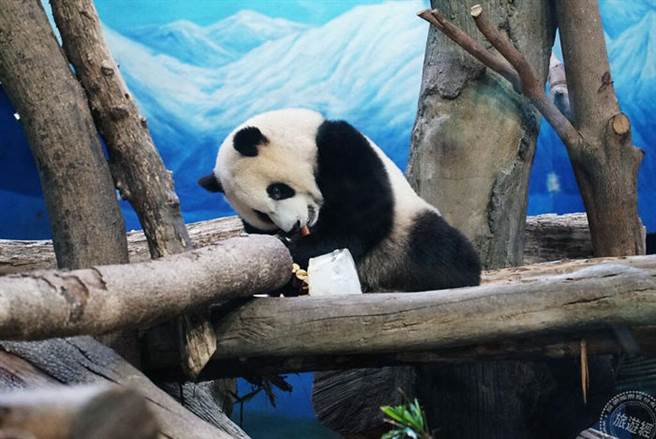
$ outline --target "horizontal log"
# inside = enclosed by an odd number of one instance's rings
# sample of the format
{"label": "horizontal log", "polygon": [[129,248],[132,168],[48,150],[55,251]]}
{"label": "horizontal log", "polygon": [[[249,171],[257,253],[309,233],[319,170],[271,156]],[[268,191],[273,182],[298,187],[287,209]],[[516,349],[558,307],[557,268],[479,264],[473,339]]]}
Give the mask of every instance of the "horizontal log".
{"label": "horizontal log", "polygon": [[593,256],[590,233],[586,213],[563,214],[565,215],[547,214],[527,217],[523,264],[527,265],[556,260],[588,258]]}
{"label": "horizontal log", "polygon": [[[526,242],[524,256],[524,264],[530,264],[561,259],[591,258],[592,252],[586,216],[584,213],[562,215],[547,214],[527,217]],[[0,275],[40,269],[56,269],[55,257],[52,247],[52,242],[48,240],[0,240]],[[242,222],[234,216],[187,224],[187,228],[195,248],[203,247],[224,239],[238,236],[243,233]],[[147,242],[141,230],[128,232],[128,243],[131,262],[144,262],[150,259]]]}
{"label": "horizontal log", "polygon": [[291,258],[284,244],[273,236],[256,236],[232,238],[211,246],[147,262],[122,265],[111,265],[71,271],[39,271],[0,277],[0,339],[28,340],[84,334],[97,335],[120,329],[143,329],[163,320],[167,320],[192,309],[212,302],[250,296],[255,293],[264,293],[280,287],[288,281],[291,271]]}
{"label": "horizontal log", "polygon": [[[0,275],[15,273],[40,269],[56,269],[56,262],[51,240],[12,240],[0,239]],[[241,221],[235,216],[188,224],[187,228],[195,248],[203,247],[225,239],[236,237],[244,233]],[[145,262],[151,260],[147,241],[141,229],[127,233],[130,262]]]}
{"label": "horizontal log", "polygon": [[153,414],[148,408],[145,398],[135,391],[124,387],[101,385],[87,385],[74,387],[56,386],[38,389],[0,394],[0,423],[4,437],[33,437],[41,439],[82,439],[86,438],[103,439],[125,438],[144,439],[153,439],[157,437],[159,430],[158,424]]}
{"label": "horizontal log", "polygon": [[[479,287],[416,293],[389,293],[320,297],[278,298],[254,298],[240,306],[226,311],[218,308],[213,315],[218,341],[217,351],[202,377],[267,372],[277,372],[421,362],[464,360],[483,358],[520,358],[577,354],[579,338],[591,336],[590,352],[602,353],[641,349],[648,352],[656,346],[649,326],[656,322],[656,256],[636,257],[570,262],[559,272],[555,264],[544,264],[526,269],[526,278],[518,271],[505,280],[496,279]],[[537,276],[535,272],[550,270],[555,274]],[[173,370],[160,366],[159,374]]]}

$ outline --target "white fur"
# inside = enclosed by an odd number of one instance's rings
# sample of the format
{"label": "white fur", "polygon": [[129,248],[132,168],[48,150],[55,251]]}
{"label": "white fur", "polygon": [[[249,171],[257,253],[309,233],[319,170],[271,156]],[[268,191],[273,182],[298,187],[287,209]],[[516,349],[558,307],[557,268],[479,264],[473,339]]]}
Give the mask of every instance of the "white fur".
{"label": "white fur", "polygon": [[[221,182],[227,199],[240,216],[253,226],[263,230],[273,230],[277,227],[260,220],[252,209],[267,213],[278,228],[288,232],[298,223],[302,226],[313,226],[318,216],[310,217],[308,206],[312,206],[315,212],[319,212],[323,199],[315,180],[316,160],[317,149],[315,140],[316,132],[324,119],[319,113],[304,109],[284,109],[260,114],[246,121],[230,133],[220,147],[214,172],[215,176]],[[245,157],[233,148],[233,136],[241,129],[250,126],[257,127],[270,142],[258,147],[258,157]],[[266,189],[268,185],[276,182],[287,183],[296,190],[296,196],[283,200],[273,200],[267,194]]]}

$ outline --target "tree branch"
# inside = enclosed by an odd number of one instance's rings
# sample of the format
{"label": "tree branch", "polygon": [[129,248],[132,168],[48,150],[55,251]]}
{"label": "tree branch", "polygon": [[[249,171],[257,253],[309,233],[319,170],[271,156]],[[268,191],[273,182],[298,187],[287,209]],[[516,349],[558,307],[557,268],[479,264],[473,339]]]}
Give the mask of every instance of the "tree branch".
{"label": "tree branch", "polygon": [[418,12],[419,17],[427,21],[435,26],[449,38],[482,63],[498,73],[511,83],[516,92],[521,93],[521,87],[520,78],[507,61],[494,55],[457,26],[452,23],[444,17],[436,10],[428,9]]}
{"label": "tree branch", "polygon": [[579,155],[579,150],[583,144],[583,140],[577,130],[549,99],[545,95],[543,85],[537,78],[532,68],[526,59],[514,46],[511,41],[490,22],[480,5],[476,5],[471,8],[471,14],[478,28],[481,32],[499,52],[516,70],[520,78],[522,94],[528,97],[542,115],[546,118],[574,156]]}
{"label": "tree branch", "polygon": [[[486,16],[481,5],[471,7],[471,14],[479,30],[519,74],[522,91],[552,126],[566,146],[586,208],[595,256],[611,256],[644,254],[644,237],[637,209],[637,174],[643,155],[642,151],[632,145],[629,119],[619,110],[610,75],[597,0],[583,0],[575,4],[558,0],[556,6],[561,32],[571,103],[575,119],[575,126],[546,96],[542,86],[526,59]],[[431,11],[434,20],[428,20],[471,54],[471,38],[462,38],[462,31],[455,32],[443,17],[435,18],[435,11]],[[478,58],[485,63],[491,61],[483,57]],[[428,19],[425,12],[421,18]]]}
{"label": "tree branch", "polygon": [[108,166],[105,160],[84,92],[73,75],[68,62],[62,54],[40,2],[5,1],[0,8],[0,82],[19,115],[39,172],[59,267],[73,269],[96,264],[127,263],[127,249],[123,219],[117,203]]}
{"label": "tree branch", "polygon": [[[104,40],[99,18],[92,0],[51,0],[54,17],[62,37],[63,47],[85,90],[97,126],[107,145],[111,170],[117,188],[135,209],[147,239],[152,258],[178,253],[191,248],[192,244],[180,211],[180,203],[174,188],[171,172],[166,169],[155,147],[146,124],[129,92]],[[180,322],[182,359],[192,378],[209,358],[216,348],[216,341],[210,323],[196,315],[183,315]]]}

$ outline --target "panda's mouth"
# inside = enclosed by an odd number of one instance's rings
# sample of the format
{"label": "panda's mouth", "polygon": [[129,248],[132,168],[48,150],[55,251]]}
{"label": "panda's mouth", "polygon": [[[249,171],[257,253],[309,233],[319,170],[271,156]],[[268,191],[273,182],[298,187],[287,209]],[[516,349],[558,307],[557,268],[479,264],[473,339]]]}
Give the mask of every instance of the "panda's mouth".
{"label": "panda's mouth", "polygon": [[302,237],[312,233],[318,219],[318,209],[310,203],[307,207],[308,211],[308,216],[307,223],[303,226],[299,220],[289,231],[285,231],[272,219],[270,215],[262,211],[255,209],[253,209],[259,220],[266,224],[268,224],[277,227],[282,235],[288,238]]}

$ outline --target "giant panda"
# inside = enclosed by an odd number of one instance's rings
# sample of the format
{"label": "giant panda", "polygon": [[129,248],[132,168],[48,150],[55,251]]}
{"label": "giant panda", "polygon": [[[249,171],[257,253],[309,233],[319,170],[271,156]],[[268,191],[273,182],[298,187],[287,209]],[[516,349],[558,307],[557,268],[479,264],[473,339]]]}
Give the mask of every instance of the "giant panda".
{"label": "giant panda", "polygon": [[[292,238],[286,240],[293,258],[301,267],[306,267],[310,258],[342,248],[348,248],[353,256],[364,292],[397,291],[419,291],[479,285],[481,267],[478,255],[468,240],[456,229],[448,224],[436,209],[418,196],[411,187],[400,170],[375,143],[345,121],[326,120],[320,113],[306,109],[282,109],[256,115],[234,129],[221,144],[213,172],[198,181],[201,186],[212,192],[222,192],[243,221],[246,231],[252,233],[280,233]],[[299,239],[298,231],[309,226],[310,234]]]}
{"label": "giant panda", "polygon": [[[305,109],[284,109],[256,115],[234,129],[225,139],[220,147],[213,172],[199,180],[200,185],[211,192],[222,192],[242,219],[247,233],[278,233],[284,236],[294,261],[306,268],[310,258],[342,248],[348,248],[353,256],[364,292],[435,290],[475,285],[479,284],[481,267],[478,255],[468,240],[456,229],[448,224],[437,210],[417,195],[399,170],[377,145],[347,122],[327,120],[319,113]],[[323,424],[347,438],[379,437],[386,428],[379,406],[402,403],[401,389],[409,397],[422,387],[430,388],[429,381],[422,377],[421,384],[416,384],[416,369],[412,367],[387,367],[383,368],[320,372],[314,374],[312,397],[316,415]],[[301,238],[297,235],[307,225],[311,233]],[[420,368],[417,373],[424,376],[426,368]]]}

